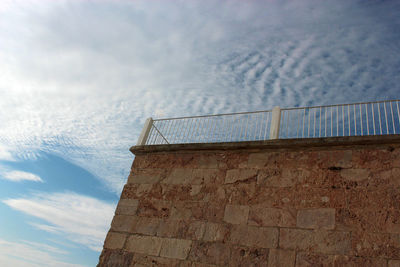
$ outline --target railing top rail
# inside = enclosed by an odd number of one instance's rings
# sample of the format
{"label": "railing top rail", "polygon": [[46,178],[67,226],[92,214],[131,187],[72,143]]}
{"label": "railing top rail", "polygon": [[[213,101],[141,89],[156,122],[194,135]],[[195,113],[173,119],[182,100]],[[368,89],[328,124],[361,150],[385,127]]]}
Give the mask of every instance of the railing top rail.
{"label": "railing top rail", "polygon": [[299,109],[316,108],[328,107],[345,106],[350,106],[364,104],[374,104],[381,103],[396,102],[400,101],[400,100],[383,100],[381,101],[361,102],[355,103],[353,103],[338,104],[326,105],[312,106],[304,107],[299,107],[285,108],[281,108],[281,110],[292,110]]}
{"label": "railing top rail", "polygon": [[212,117],[224,116],[235,115],[251,114],[260,113],[270,112],[273,110],[265,110],[261,111],[245,112],[227,113],[220,114],[204,115],[190,116],[180,117],[170,118],[154,119],[154,121],[174,120],[183,119],[197,118]]}

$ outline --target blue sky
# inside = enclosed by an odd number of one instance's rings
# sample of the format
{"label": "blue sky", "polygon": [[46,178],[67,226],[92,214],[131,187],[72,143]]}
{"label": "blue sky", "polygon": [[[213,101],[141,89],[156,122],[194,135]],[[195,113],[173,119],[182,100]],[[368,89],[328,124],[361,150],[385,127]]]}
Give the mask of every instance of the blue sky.
{"label": "blue sky", "polygon": [[128,174],[133,157],[127,149],[135,144],[146,117],[170,117],[271,109],[275,105],[286,107],[346,103],[400,98],[400,1],[310,1],[154,1],[2,0],[0,4],[0,266],[95,266],[119,196]]}

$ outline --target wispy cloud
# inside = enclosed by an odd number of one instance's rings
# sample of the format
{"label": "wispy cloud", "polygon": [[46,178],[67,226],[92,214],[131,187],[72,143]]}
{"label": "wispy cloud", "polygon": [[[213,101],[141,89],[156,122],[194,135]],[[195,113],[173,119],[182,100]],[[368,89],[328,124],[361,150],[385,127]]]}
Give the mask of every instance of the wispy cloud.
{"label": "wispy cloud", "polygon": [[11,171],[0,174],[0,179],[1,177],[4,179],[15,182],[28,181],[39,182],[43,182],[43,180],[38,176],[34,174],[28,172],[20,171]]}
{"label": "wispy cloud", "polygon": [[13,242],[2,239],[0,239],[0,262],[2,266],[11,266],[42,267],[51,267],[55,266],[70,267],[79,267],[84,266],[79,264],[73,264],[65,262],[59,259],[59,256],[62,255],[68,254],[68,252],[59,249],[48,245],[39,243],[22,240],[17,242]]}
{"label": "wispy cloud", "polygon": [[33,225],[39,229],[52,233],[61,234],[73,242],[81,244],[95,251],[101,251],[102,246],[106,233],[109,229],[111,220],[114,212],[114,205],[94,198],[72,193],[54,193],[52,194],[42,193],[30,198],[21,198],[4,200],[3,202],[12,208],[38,218],[42,219],[46,223],[34,223]]}

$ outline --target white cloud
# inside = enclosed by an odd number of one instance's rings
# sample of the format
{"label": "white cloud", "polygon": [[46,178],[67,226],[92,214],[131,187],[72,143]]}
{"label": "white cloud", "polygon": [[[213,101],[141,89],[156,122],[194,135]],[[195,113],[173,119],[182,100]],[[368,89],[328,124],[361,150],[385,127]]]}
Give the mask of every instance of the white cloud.
{"label": "white cloud", "polygon": [[43,193],[30,198],[21,198],[4,200],[3,202],[14,209],[43,220],[47,223],[38,223],[32,224],[36,227],[47,232],[61,234],[70,240],[76,243],[82,244],[95,251],[101,251],[105,236],[110,226],[111,220],[114,213],[115,206],[106,202],[94,198],[73,193],[55,193],[51,194]]}
{"label": "white cloud", "polygon": [[77,264],[73,264],[62,261],[58,257],[61,255],[69,254],[67,252],[51,246],[44,244],[23,240],[16,242],[11,242],[0,238],[0,265],[6,267],[16,267],[21,266],[28,267],[51,267],[55,266],[70,267],[78,267],[84,265]]}
{"label": "white cloud", "polygon": [[0,160],[9,161],[15,161],[15,160],[10,151],[10,149],[0,143]]}
{"label": "white cloud", "polygon": [[27,181],[42,182],[44,181],[38,176],[34,174],[28,172],[20,171],[10,171],[2,174],[3,179],[4,179],[15,182]]}

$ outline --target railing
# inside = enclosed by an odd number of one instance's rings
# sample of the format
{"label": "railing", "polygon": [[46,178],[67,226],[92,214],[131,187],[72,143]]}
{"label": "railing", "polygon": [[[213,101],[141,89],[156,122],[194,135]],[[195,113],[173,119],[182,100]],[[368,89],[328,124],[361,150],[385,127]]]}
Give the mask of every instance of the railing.
{"label": "railing", "polygon": [[381,135],[400,133],[400,117],[399,100],[359,103],[282,109],[276,107],[272,110],[252,112],[248,112],[201,116],[160,119],[153,120],[152,118],[147,119],[137,144],[138,145],[174,144],[191,143],[211,143],[226,142],[255,141],[271,139],[332,137],[345,136]]}

